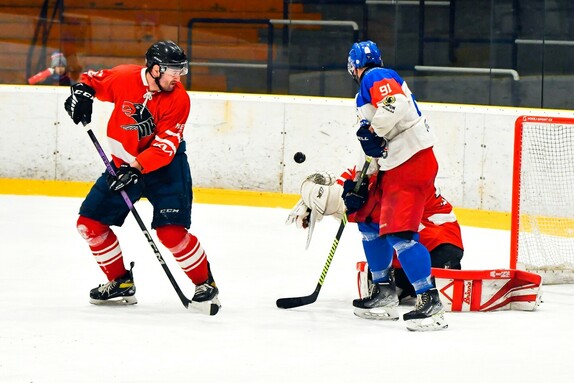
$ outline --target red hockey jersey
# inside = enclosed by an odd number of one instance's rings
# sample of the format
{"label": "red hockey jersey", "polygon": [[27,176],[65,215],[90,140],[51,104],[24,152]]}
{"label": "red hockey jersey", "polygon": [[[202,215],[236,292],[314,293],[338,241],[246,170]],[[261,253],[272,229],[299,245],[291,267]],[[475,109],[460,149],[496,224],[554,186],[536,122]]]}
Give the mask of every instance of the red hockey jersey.
{"label": "red hockey jersey", "polygon": [[461,230],[451,204],[437,190],[434,195],[429,198],[426,202],[421,223],[419,227],[420,241],[430,252],[441,244],[448,243],[463,249]]}
{"label": "red hockey jersey", "polygon": [[145,74],[145,68],[137,65],[121,65],[111,69],[96,71],[89,71],[81,75],[81,82],[91,86],[96,92],[95,97],[102,101],[114,103],[114,108],[107,125],[107,136],[113,161],[118,166],[124,163],[131,163],[136,158],[143,168],[143,173],[148,173],[158,169],[170,163],[183,139],[183,133],[190,110],[190,99],[182,84],[178,83],[172,92],[151,92]]}

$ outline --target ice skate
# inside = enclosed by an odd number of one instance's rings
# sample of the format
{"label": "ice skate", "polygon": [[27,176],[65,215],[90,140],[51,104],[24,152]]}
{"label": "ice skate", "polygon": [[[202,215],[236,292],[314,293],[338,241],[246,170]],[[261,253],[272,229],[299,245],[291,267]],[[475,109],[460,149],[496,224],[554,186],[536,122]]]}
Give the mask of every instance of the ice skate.
{"label": "ice skate", "polygon": [[97,305],[111,305],[115,304],[120,305],[127,305],[136,304],[137,302],[135,295],[136,288],[134,282],[132,270],[135,262],[131,262],[129,271],[128,271],[122,276],[105,284],[101,284],[99,287],[95,288],[90,291],[90,303]]}
{"label": "ice skate", "polygon": [[196,286],[194,295],[191,301],[191,307],[204,313],[210,315],[215,315],[221,306],[218,296],[219,291],[212,275],[209,265],[208,266],[208,279],[203,283]]}
{"label": "ice skate", "polygon": [[406,323],[407,329],[411,331],[435,331],[445,329],[449,326],[448,325],[444,317],[445,310],[440,300],[438,291],[435,287],[423,293],[417,295],[417,299],[414,310],[406,313],[403,315],[403,319]]}
{"label": "ice skate", "polygon": [[366,319],[385,320],[398,320],[399,316],[397,308],[399,304],[395,285],[391,282],[372,284],[372,293],[366,298],[353,300],[354,314],[359,317]]}

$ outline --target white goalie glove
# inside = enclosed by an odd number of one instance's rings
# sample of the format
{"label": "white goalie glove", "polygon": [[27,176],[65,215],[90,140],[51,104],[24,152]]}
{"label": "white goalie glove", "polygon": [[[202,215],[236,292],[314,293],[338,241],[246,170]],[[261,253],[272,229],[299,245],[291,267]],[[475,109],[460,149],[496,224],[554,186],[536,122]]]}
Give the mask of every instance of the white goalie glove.
{"label": "white goalie glove", "polygon": [[306,250],[309,246],[314,228],[316,222],[321,220],[324,216],[333,215],[337,218],[341,218],[345,211],[345,206],[341,196],[343,190],[342,186],[336,183],[336,177],[328,173],[314,173],[306,178],[303,182],[300,190],[301,198],[291,211],[286,221],[286,224],[296,223],[297,228],[309,229],[307,239]]}
{"label": "white goalie glove", "polygon": [[309,217],[312,210],[304,203],[303,199],[300,199],[291,211],[286,221],[287,225],[295,223],[297,228],[301,229],[306,229],[309,225]]}

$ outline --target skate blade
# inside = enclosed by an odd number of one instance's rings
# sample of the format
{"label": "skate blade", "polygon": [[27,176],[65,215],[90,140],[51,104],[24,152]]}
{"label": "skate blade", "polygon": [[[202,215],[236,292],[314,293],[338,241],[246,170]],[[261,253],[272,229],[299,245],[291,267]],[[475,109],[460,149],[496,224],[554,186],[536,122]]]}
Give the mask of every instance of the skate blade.
{"label": "skate blade", "polygon": [[203,314],[212,316],[218,313],[221,306],[219,299],[216,296],[214,299],[204,302],[190,301],[188,308],[194,310]]}
{"label": "skate blade", "polygon": [[448,328],[448,325],[444,317],[443,313],[439,313],[430,317],[418,319],[413,319],[406,321],[406,326],[409,331],[417,332],[432,331],[437,331],[442,330]]}
{"label": "skate blade", "polygon": [[95,305],[116,306],[121,306],[137,304],[137,300],[135,296],[125,296],[123,297],[119,297],[106,300],[99,300],[90,298],[90,303]]}
{"label": "skate blade", "polygon": [[365,319],[374,320],[388,320],[395,321],[399,319],[399,315],[398,311],[396,307],[381,307],[369,309],[365,309],[354,307],[354,314],[358,317]]}

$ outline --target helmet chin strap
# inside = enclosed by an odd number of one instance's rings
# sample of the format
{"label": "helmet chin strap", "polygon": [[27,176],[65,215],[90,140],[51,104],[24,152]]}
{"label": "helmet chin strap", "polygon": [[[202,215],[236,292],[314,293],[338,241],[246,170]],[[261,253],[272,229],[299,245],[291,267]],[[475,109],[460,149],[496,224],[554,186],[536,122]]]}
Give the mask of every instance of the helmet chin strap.
{"label": "helmet chin strap", "polygon": [[157,77],[153,77],[153,74],[152,77],[154,80],[160,91],[165,91],[160,84],[160,82],[159,81],[162,75],[160,71],[160,75]]}
{"label": "helmet chin strap", "polygon": [[153,67],[147,70],[147,72],[148,72],[155,82],[160,91],[165,91],[162,87],[159,81],[162,75],[161,71],[158,72],[160,73],[158,77],[154,77],[152,73],[152,71]]}
{"label": "helmet chin strap", "polygon": [[355,82],[360,86],[360,79],[358,75],[358,70],[356,67],[353,72],[353,73],[352,77]]}

